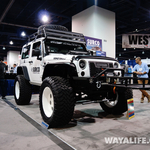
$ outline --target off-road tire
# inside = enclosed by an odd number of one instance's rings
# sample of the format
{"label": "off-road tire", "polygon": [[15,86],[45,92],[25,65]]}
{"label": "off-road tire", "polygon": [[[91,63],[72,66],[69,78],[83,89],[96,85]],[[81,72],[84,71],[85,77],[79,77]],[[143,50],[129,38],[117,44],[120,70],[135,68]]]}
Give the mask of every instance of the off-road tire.
{"label": "off-road tire", "polygon": [[127,111],[128,107],[127,109],[127,100],[133,98],[133,96],[132,89],[128,89],[120,88],[121,89],[116,89],[116,93],[118,94],[118,101],[115,106],[111,107],[110,108],[107,104],[106,106],[107,102],[101,102],[100,104],[103,110],[108,113],[111,114],[118,115],[123,113]]}
{"label": "off-road tire", "polygon": [[69,82],[65,79],[61,77],[48,77],[46,78],[45,78],[42,84],[40,89],[39,102],[40,109],[41,115],[44,121],[48,124],[49,124],[49,127],[58,127],[66,125],[71,119],[73,115],[75,103],[72,87],[70,87]]}
{"label": "off-road tire", "polygon": [[18,75],[17,77],[16,75],[14,86],[14,94],[15,100],[18,105],[28,105],[30,102],[32,94],[32,89],[30,83],[25,79],[23,75]]}

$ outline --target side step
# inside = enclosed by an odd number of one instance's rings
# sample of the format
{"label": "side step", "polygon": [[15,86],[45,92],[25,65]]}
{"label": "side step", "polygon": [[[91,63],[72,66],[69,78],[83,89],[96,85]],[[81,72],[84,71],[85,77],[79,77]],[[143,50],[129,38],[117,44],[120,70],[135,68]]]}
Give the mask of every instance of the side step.
{"label": "side step", "polygon": [[89,100],[81,100],[76,102],[76,104],[80,104],[84,105],[94,103],[98,103],[106,101],[111,101],[109,100],[105,98],[106,99],[100,100],[91,101]]}
{"label": "side step", "polygon": [[82,105],[84,105],[94,103],[98,103],[106,101],[110,101],[109,100],[105,98],[106,99],[93,101],[83,102]]}

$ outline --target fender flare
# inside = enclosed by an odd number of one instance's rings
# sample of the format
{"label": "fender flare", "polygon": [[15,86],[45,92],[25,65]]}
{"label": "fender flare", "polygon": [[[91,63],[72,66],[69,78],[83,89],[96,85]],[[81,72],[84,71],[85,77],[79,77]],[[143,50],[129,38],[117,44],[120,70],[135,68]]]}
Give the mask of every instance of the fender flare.
{"label": "fender flare", "polygon": [[63,77],[63,73],[70,73],[74,72],[74,76],[77,76],[76,66],[72,63],[70,64],[61,63],[63,64],[48,64],[45,66],[42,78],[43,81],[47,76],[59,76]]}
{"label": "fender flare", "polygon": [[17,69],[17,75],[24,75],[25,79],[28,81],[30,81],[30,76],[29,78],[28,70],[26,66],[18,66]]}

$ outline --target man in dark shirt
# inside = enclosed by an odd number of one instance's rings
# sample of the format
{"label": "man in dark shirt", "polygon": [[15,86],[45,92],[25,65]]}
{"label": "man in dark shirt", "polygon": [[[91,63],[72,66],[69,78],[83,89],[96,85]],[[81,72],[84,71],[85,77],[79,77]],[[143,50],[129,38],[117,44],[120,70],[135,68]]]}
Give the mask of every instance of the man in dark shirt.
{"label": "man in dark shirt", "polygon": [[7,99],[5,98],[6,94],[6,90],[5,77],[5,72],[6,66],[3,62],[3,60],[0,56],[0,85],[1,91],[2,99]]}

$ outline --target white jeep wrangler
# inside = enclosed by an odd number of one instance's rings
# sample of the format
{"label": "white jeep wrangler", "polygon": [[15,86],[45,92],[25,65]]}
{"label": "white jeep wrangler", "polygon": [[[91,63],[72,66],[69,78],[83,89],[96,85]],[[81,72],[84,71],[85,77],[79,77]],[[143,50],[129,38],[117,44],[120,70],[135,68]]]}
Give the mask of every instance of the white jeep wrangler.
{"label": "white jeep wrangler", "polygon": [[[21,60],[20,66],[17,69],[17,75],[15,80],[14,93],[15,100],[18,105],[26,105],[30,103],[32,92],[32,85],[40,86],[39,98],[39,102],[40,110],[43,120],[51,127],[57,127],[65,125],[71,120],[73,115],[75,103],[79,100],[85,99],[100,103],[103,110],[109,113],[117,114],[121,114],[127,110],[127,99],[132,98],[132,90],[130,89],[119,87],[114,88],[114,79],[123,75],[123,71],[120,67],[120,64],[114,58],[92,56],[86,48],[86,43],[83,35],[78,33],[69,32],[65,27],[53,25],[40,26],[37,32],[30,36],[28,43],[24,45],[22,49]],[[113,78],[109,78],[112,76]]]}

